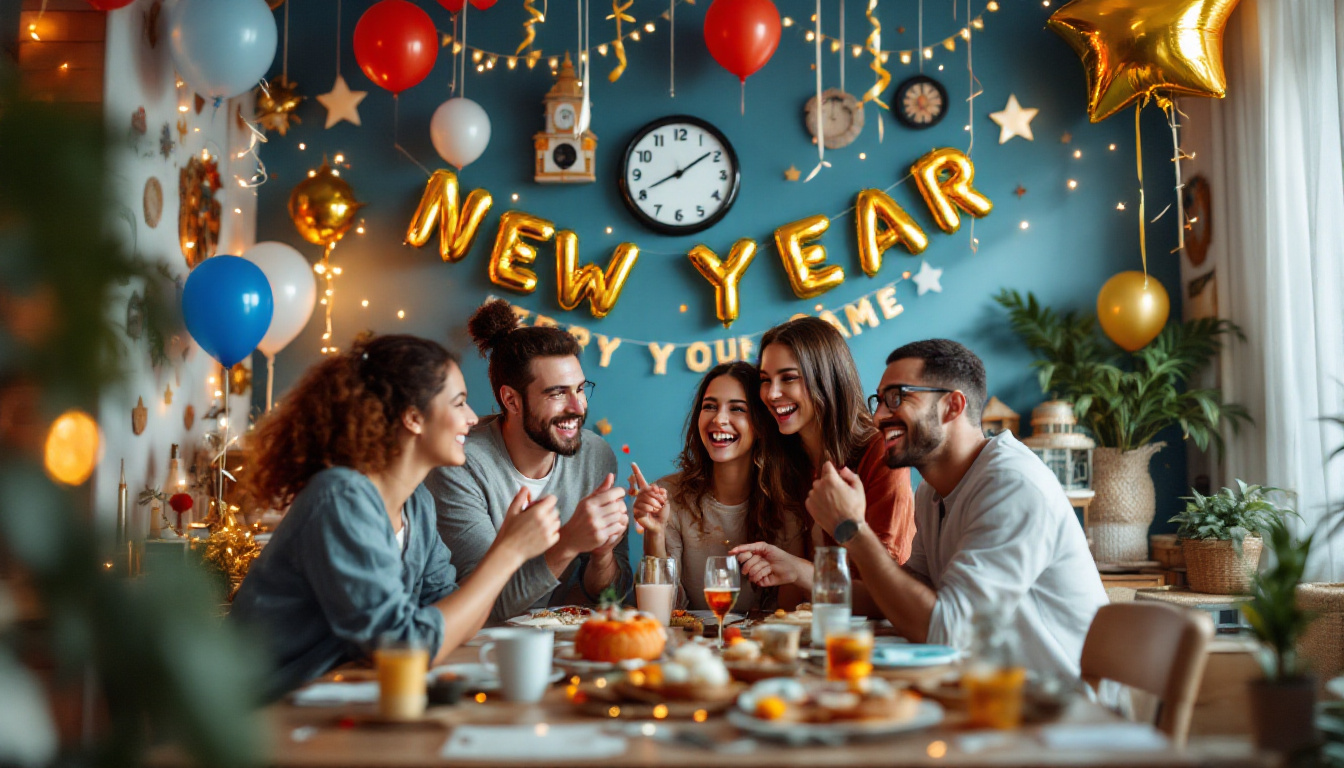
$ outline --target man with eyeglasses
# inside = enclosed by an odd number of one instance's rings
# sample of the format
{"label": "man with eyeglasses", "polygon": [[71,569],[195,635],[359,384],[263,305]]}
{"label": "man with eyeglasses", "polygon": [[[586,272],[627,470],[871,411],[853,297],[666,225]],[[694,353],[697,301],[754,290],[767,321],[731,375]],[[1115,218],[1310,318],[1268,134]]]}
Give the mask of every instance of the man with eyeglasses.
{"label": "man with eyeglasses", "polygon": [[[856,586],[855,610],[879,610],[902,636],[913,642],[969,647],[976,612],[997,611],[1009,623],[1027,668],[1057,679],[1077,679],[1083,642],[1094,615],[1108,600],[1074,511],[1053,473],[1008,431],[986,439],[981,426],[981,413],[987,398],[985,369],[979,357],[958,342],[938,339],[909,343],[890,354],[877,393],[869,401],[885,443],[888,468],[914,467],[923,480],[915,494],[915,533],[911,556],[903,567],[894,562],[864,521],[864,488],[852,471],[826,464],[806,500],[806,508],[821,528],[843,546],[864,575],[862,594]],[[810,589],[811,565],[763,549],[744,560],[744,571],[759,585],[794,583]]]}
{"label": "man with eyeglasses", "polygon": [[468,576],[488,550],[511,502],[522,492],[534,500],[554,494],[562,524],[559,542],[543,555],[525,564],[511,579],[492,610],[491,622],[500,622],[538,607],[597,603],[599,594],[613,585],[622,596],[631,590],[633,581],[627,555],[628,516],[624,489],[614,483],[617,461],[611,447],[597,435],[583,428],[595,384],[585,379],[579,358],[580,346],[570,333],[555,327],[521,327],[510,305],[498,299],[481,306],[468,322],[468,329],[483,355],[489,355],[489,379],[500,413],[482,418],[466,442],[466,464],[435,470],[425,483],[436,499],[439,531],[461,576]]}

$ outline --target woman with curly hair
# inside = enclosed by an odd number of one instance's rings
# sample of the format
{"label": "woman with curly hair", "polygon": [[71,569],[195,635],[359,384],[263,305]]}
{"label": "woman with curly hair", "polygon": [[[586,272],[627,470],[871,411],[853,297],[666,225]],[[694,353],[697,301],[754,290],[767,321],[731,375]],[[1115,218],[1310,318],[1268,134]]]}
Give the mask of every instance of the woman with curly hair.
{"label": "woman with curly hair", "polygon": [[231,617],[265,632],[279,669],[268,686],[275,697],[346,662],[369,658],[378,643],[386,639],[423,643],[436,663],[481,629],[500,590],[521,565],[557,542],[559,523],[553,495],[532,502],[525,490],[515,496],[494,543],[472,576],[459,586],[449,552],[435,529],[435,502],[421,483],[434,467],[463,464],[466,435],[478,419],[467,403],[465,383],[455,356],[435,342],[404,334],[358,339],[349,351],[316,364],[258,427],[251,441],[255,448],[248,490],[255,499],[289,510],[244,581],[234,601]]}
{"label": "woman with curly hair", "polygon": [[[634,510],[635,520],[644,527],[644,555],[678,559],[681,584],[692,609],[708,609],[703,593],[703,566],[709,556],[727,556],[732,546],[752,542],[770,542],[786,552],[801,557],[805,550],[804,530],[796,516],[786,516],[769,499],[760,485],[763,459],[762,440],[764,430],[772,429],[764,403],[753,393],[759,382],[756,367],[742,361],[718,365],[708,372],[698,386],[687,421],[684,447],[676,463],[680,471],[648,485],[638,467],[632,463],[631,492],[637,494]],[[806,596],[794,586],[762,590],[743,582],[734,610],[783,607],[791,609]]]}

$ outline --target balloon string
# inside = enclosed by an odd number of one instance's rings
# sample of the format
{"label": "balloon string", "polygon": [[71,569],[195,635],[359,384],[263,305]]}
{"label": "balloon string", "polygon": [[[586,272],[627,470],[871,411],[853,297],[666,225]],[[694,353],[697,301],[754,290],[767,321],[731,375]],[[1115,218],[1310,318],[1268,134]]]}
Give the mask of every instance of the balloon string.
{"label": "balloon string", "polygon": [[275,358],[273,354],[267,354],[267,378],[266,401],[266,412],[269,413],[273,405],[273,388],[274,366]]}
{"label": "balloon string", "polygon": [[675,14],[676,0],[669,0],[669,94],[670,98],[675,98]]}
{"label": "balloon string", "polygon": [[231,370],[227,367],[223,367],[224,387],[224,421],[223,440],[217,476],[217,497],[220,508],[221,521],[226,521],[228,507],[225,501],[224,486],[224,479],[227,463],[227,454],[229,442],[231,381]]}
{"label": "balloon string", "polygon": [[[456,51],[451,51],[451,61],[450,98],[457,96],[458,70],[458,55]],[[458,14],[452,14],[451,19],[453,44],[460,47],[462,44],[458,37]]]}
{"label": "balloon string", "polygon": [[745,78],[740,78],[740,114],[745,116]]}
{"label": "balloon string", "polygon": [[1174,252],[1185,250],[1186,211],[1184,205],[1183,183],[1181,161],[1187,156],[1181,151],[1178,130],[1180,126],[1176,116],[1177,111],[1173,100],[1166,103],[1164,107],[1172,133],[1173,149],[1173,161],[1175,176],[1175,201],[1178,213],[1178,245]]}
{"label": "balloon string", "polygon": [[919,50],[918,54],[919,66],[919,73],[923,74],[924,59],[923,34],[923,0],[919,0],[918,5],[918,42]]}
{"label": "balloon string", "polygon": [[[967,47],[968,87],[969,95],[967,99],[968,107],[968,118],[967,129],[969,136],[966,154],[969,159],[974,147],[974,127],[975,123],[974,100],[981,93],[977,89],[978,81],[974,75],[972,42],[974,34],[969,31],[973,28],[968,26]],[[978,252],[978,240],[975,235],[975,229],[976,217],[970,217],[970,249],[972,253]],[[966,0],[968,14],[966,18],[971,19],[971,0]]]}
{"label": "balloon string", "polygon": [[839,48],[838,52],[839,62],[839,84],[841,92],[845,90],[845,56],[847,52],[845,33],[845,13],[844,0],[840,0],[839,7]]}
{"label": "balloon string", "polygon": [[398,151],[424,172],[427,178],[431,176],[431,172],[402,146],[399,142],[399,95],[394,93],[394,130],[393,128],[394,149]]}
{"label": "balloon string", "polygon": [[[336,47],[336,63],[337,75],[340,76],[341,70],[341,45],[342,41],[341,34],[342,0],[337,0],[336,5],[336,34],[337,42]],[[289,0],[286,0],[287,11],[288,13],[288,4]]]}
{"label": "balloon string", "polygon": [[805,178],[804,184],[814,179],[823,167],[830,167],[830,163],[824,160],[825,124],[825,101],[823,97],[823,76],[821,4],[821,0],[816,0],[814,15],[814,47],[816,103],[817,107],[814,113],[816,121],[816,141],[818,148],[819,162]]}
{"label": "balloon string", "polygon": [[287,68],[288,58],[289,36],[289,2],[285,2],[284,27],[284,35],[282,59],[282,79],[288,84]]}
{"label": "balloon string", "polygon": [[332,316],[334,301],[334,291],[333,286],[334,272],[330,265],[330,256],[336,244],[332,242],[326,246],[318,272],[324,277],[325,283],[324,293],[321,302],[325,308],[325,328],[323,338],[323,345],[321,349],[323,354],[335,353],[337,349],[331,342],[333,333]]}
{"label": "balloon string", "polygon": [[1136,104],[1135,121],[1136,143],[1137,173],[1139,184],[1139,221],[1141,256],[1145,280],[1144,287],[1146,291],[1148,278],[1147,267],[1145,216],[1146,218],[1143,173],[1141,126],[1140,120],[1143,103]]}
{"label": "balloon string", "polygon": [[467,78],[466,53],[468,48],[467,41],[467,7],[469,3],[464,3],[460,13],[461,19],[462,32],[461,43],[462,47],[461,56],[461,67],[462,77],[459,85],[460,91],[457,95],[465,99],[465,85]]}

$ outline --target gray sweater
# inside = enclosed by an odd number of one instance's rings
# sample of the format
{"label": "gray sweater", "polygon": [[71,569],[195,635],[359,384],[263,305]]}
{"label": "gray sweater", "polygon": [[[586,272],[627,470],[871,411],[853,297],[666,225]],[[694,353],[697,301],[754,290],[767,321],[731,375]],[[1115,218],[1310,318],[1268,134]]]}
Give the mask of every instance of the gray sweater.
{"label": "gray sweater", "polygon": [[[437,505],[438,531],[452,552],[452,562],[463,579],[472,573],[493,542],[504,516],[521,486],[515,478],[502,433],[502,419],[489,415],[473,428],[466,443],[466,462],[463,466],[438,468],[424,481]],[[598,596],[586,593],[582,577],[590,556],[582,554],[556,579],[540,555],[527,562],[511,578],[492,609],[491,622],[501,622],[535,608],[560,605],[597,603]],[[617,472],[617,461],[611,447],[596,434],[584,429],[580,451],[569,457],[557,455],[541,494],[557,496],[557,508],[562,524],[570,520],[578,503],[599,486],[607,474]],[[624,599],[631,590],[633,581],[628,556],[628,531],[613,551],[618,569],[613,585]]]}
{"label": "gray sweater", "polygon": [[450,554],[434,529],[434,504],[423,485],[415,490],[402,509],[409,539],[404,551],[399,547],[381,496],[369,478],[350,468],[336,467],[317,472],[295,499],[267,545],[251,567],[233,603],[229,617],[262,633],[280,674],[270,679],[269,694],[276,697],[345,662],[369,656],[383,634],[405,641],[418,640],[434,654],[442,642],[445,618],[433,603],[457,589],[457,578]]}

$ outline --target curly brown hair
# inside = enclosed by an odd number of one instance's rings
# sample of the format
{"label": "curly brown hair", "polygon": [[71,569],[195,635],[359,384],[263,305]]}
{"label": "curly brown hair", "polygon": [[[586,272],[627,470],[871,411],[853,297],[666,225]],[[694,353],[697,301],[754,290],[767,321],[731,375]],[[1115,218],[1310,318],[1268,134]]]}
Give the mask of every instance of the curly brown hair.
{"label": "curly brown hair", "polygon": [[347,352],[326,359],[310,368],[285,399],[261,420],[249,442],[256,447],[251,463],[252,470],[244,481],[247,493],[259,502],[281,509],[287,507],[315,474],[326,468],[340,465],[367,474],[385,469],[400,452],[398,426],[403,414],[412,407],[427,412],[431,401],[444,388],[450,367],[458,364],[457,356],[434,341],[408,335],[366,336],[359,337]]}

